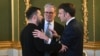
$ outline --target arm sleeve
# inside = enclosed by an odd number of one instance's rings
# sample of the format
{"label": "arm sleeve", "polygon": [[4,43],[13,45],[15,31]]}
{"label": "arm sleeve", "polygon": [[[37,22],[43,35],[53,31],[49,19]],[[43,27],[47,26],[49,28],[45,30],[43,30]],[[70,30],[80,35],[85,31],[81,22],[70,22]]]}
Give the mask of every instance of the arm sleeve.
{"label": "arm sleeve", "polygon": [[69,46],[71,43],[77,36],[76,34],[77,34],[74,30],[73,28],[66,28],[63,33],[61,37],[61,43],[69,47]]}

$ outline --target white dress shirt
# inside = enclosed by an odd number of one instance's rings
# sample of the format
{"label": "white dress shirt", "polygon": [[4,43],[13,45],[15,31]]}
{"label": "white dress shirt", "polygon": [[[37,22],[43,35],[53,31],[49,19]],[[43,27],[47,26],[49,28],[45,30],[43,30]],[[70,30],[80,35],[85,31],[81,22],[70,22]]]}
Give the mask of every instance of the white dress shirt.
{"label": "white dress shirt", "polygon": [[[51,23],[50,21],[49,29],[54,30],[54,21],[52,21]],[[48,21],[45,20],[44,31],[45,33],[48,25]],[[52,37],[52,32],[50,32],[50,33]]]}
{"label": "white dress shirt", "polygon": [[[52,21],[51,23],[50,21],[49,29],[54,30],[54,21]],[[45,33],[48,25],[48,21],[45,20],[44,27],[44,31]],[[52,32],[50,32],[51,36],[51,39],[50,37],[47,43],[48,44],[50,44],[53,36],[52,37]]]}

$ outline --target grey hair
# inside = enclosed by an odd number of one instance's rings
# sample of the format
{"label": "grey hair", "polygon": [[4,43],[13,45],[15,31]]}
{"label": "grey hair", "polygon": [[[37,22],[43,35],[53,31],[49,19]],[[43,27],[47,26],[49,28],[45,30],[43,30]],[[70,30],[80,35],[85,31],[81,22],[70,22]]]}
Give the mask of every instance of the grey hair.
{"label": "grey hair", "polygon": [[51,3],[46,3],[48,4],[45,4],[44,8],[49,7],[51,7],[55,9],[56,11],[56,9],[55,5]]}

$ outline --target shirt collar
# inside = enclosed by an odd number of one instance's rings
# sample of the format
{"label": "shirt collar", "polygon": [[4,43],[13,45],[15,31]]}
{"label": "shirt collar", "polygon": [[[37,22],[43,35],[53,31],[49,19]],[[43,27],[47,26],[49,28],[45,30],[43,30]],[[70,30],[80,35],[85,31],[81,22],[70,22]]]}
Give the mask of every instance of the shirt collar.
{"label": "shirt collar", "polygon": [[[52,25],[54,24],[54,19],[52,22],[49,23]],[[45,20],[45,24],[48,24],[48,22],[49,21]]]}
{"label": "shirt collar", "polygon": [[75,19],[75,17],[73,17],[69,19],[66,23],[67,26],[71,20]]}

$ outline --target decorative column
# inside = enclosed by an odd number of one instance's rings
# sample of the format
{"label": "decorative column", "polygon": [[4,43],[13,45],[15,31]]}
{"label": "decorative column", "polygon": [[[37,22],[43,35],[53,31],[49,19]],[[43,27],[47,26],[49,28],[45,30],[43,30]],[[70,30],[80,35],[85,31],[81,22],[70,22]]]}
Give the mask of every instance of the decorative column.
{"label": "decorative column", "polygon": [[[88,0],[83,0],[83,15],[84,17],[83,17],[84,19],[83,19],[83,24],[84,24],[84,49],[88,55],[87,56],[91,56],[92,55],[92,56],[99,56],[100,55],[100,41],[98,39],[100,39],[100,38],[97,39],[97,37],[99,37],[100,35],[97,35],[99,31],[98,31],[98,28],[96,28],[98,25],[96,25],[96,23],[97,21],[96,20],[98,20],[98,17],[96,17],[96,13],[98,14],[99,12],[97,12],[98,10],[96,10],[99,3],[98,4],[96,4],[96,1],[98,1],[98,0],[92,0],[92,3],[89,1],[89,3],[87,3]],[[89,26],[93,26],[91,28],[86,27],[88,26],[88,12],[90,13],[91,12],[91,14],[89,14],[89,16],[91,16],[91,18],[89,17],[90,20],[92,19],[92,24],[89,24]],[[89,31],[90,33],[88,33],[88,29],[90,30],[90,29],[92,29],[92,31]],[[87,4],[90,5],[91,7],[87,7]],[[93,33],[91,34],[91,37],[89,35],[90,33]],[[88,10],[88,9],[91,9],[91,10]],[[90,40],[90,38],[93,38]],[[87,8],[89,8],[87,9]],[[90,4],[91,3],[91,4]],[[97,5],[97,6],[96,5]],[[90,23],[90,22],[89,22]],[[98,32],[97,32],[98,31]],[[88,37],[89,36],[89,37]]]}
{"label": "decorative column", "polygon": [[84,42],[88,42],[88,31],[87,27],[88,23],[87,24],[88,20],[88,15],[87,4],[87,0],[83,0],[83,5],[82,3],[83,7],[82,9],[83,11],[83,19],[84,29],[83,27],[84,31],[84,37],[83,35],[84,39]]}
{"label": "decorative column", "polygon": [[[30,2],[30,0],[24,0],[26,8],[25,11],[26,12],[31,5]],[[27,24],[26,14],[25,16],[25,20],[26,24]]]}

